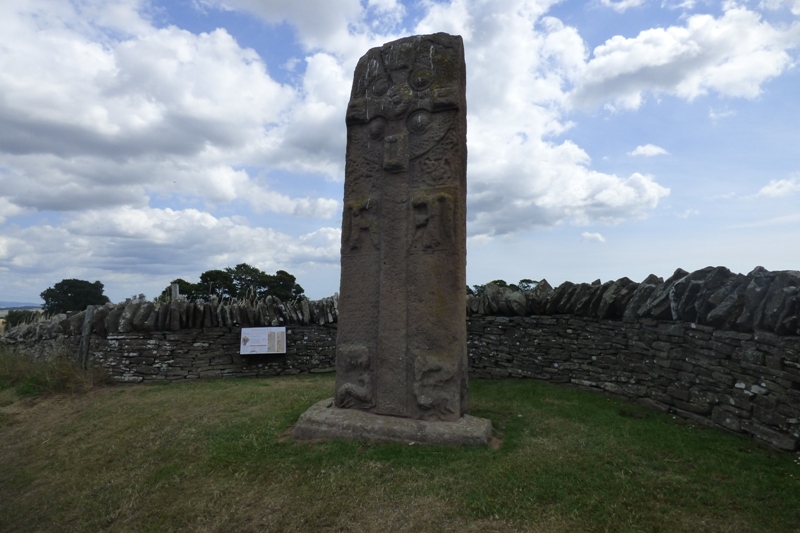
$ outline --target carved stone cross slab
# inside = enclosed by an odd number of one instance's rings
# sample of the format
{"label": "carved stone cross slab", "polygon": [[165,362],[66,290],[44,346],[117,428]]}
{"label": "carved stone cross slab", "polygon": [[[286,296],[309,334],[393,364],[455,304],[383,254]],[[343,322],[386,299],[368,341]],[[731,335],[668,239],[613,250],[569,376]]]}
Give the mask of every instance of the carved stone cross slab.
{"label": "carved stone cross slab", "polygon": [[[340,411],[355,411],[382,416],[380,425],[393,416],[429,423],[464,422],[467,396],[466,299],[466,77],[462,37],[439,33],[404,38],[367,51],[356,67],[346,118],[347,142],[342,236],[335,407]],[[480,421],[479,440],[488,438],[489,421]]]}

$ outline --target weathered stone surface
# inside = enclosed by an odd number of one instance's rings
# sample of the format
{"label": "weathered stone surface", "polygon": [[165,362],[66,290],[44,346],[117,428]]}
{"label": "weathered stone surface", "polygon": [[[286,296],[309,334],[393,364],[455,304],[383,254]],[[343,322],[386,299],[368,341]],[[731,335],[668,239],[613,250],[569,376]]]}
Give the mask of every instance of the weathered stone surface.
{"label": "weathered stone surface", "polygon": [[693,306],[697,315],[694,321],[701,324],[705,324],[709,312],[717,306],[732,289],[732,285],[738,279],[743,278],[743,276],[735,274],[725,267],[719,266],[710,270],[707,276],[703,279],[703,283],[694,299]]}
{"label": "weathered stone surface", "polygon": [[756,311],[754,315],[754,329],[762,329],[768,331],[775,331],[779,324],[784,313],[786,306],[792,306],[795,297],[798,293],[798,286],[800,286],[800,272],[794,271],[782,271],[777,273],[773,281],[770,285],[766,295],[762,303]]}
{"label": "weathered stone surface", "polygon": [[141,303],[137,300],[131,300],[127,302],[119,319],[119,323],[117,331],[121,333],[128,333],[134,331],[133,322],[134,317],[141,307]]}
{"label": "weathered stone surface", "polygon": [[675,283],[687,276],[689,273],[684,270],[679,268],[664,283],[657,286],[645,304],[643,304],[637,312],[638,317],[639,316],[665,320],[674,319],[673,314],[673,287]]}
{"label": "weathered stone surface", "polygon": [[156,310],[153,302],[144,302],[139,307],[131,322],[131,325],[135,331],[151,331],[155,322],[155,316]]}
{"label": "weathered stone surface", "polygon": [[595,314],[599,318],[622,318],[626,308],[638,289],[639,284],[634,282],[626,277],[624,277],[612,283],[602,295]]}
{"label": "weathered stone surface", "polygon": [[432,421],[374,414],[352,409],[344,409],[336,407],[332,398],[318,402],[301,415],[293,430],[292,434],[295,439],[305,440],[318,439],[342,439],[460,446],[487,445],[491,436],[492,425],[489,420],[465,415],[454,421]]}
{"label": "weathered stone surface", "polygon": [[564,313],[568,306],[569,301],[574,294],[575,284],[566,280],[554,290],[549,299],[545,310],[545,314],[551,315]]}
{"label": "weathered stone surface", "polygon": [[777,274],[768,271],[761,266],[757,267],[747,275],[749,282],[744,292],[743,310],[741,314],[733,325],[734,329],[743,332],[750,332],[754,330],[756,319],[756,315],[760,307],[766,296],[770,286]]}
{"label": "weathered stone surface", "polygon": [[358,61],[346,116],[347,144],[341,255],[341,274],[337,352],[336,406],[398,417],[457,422],[466,410],[467,385],[466,312],[466,106],[463,44],[460,37],[439,33],[401,39],[371,50]]}
{"label": "weathered stone surface", "polygon": [[114,304],[110,303],[110,302],[96,309],[92,321],[92,333],[99,336],[104,337],[107,335],[105,324],[105,320],[107,316],[114,308]]}
{"label": "weathered stone surface", "polygon": [[663,283],[663,279],[652,274],[639,284],[627,305],[623,314],[623,318],[633,318],[641,316],[640,312],[659,285]]}
{"label": "weathered stone surface", "polygon": [[526,299],[526,309],[528,313],[534,315],[545,314],[549,300],[554,291],[553,287],[548,283],[546,279],[542,279],[534,288],[525,293]]}
{"label": "weathered stone surface", "polygon": [[729,269],[722,267],[707,267],[693,272],[678,280],[673,285],[670,296],[671,302],[672,319],[690,322],[698,322],[698,311],[697,307],[698,297],[704,290],[714,290],[720,287],[730,274]]}
{"label": "weathered stone surface", "polygon": [[738,274],[708,296],[708,300],[704,303],[698,299],[698,304],[702,309],[699,319],[703,324],[724,329],[730,329],[732,325],[741,314],[744,303],[744,293],[749,282],[745,276]]}
{"label": "weathered stone surface", "polygon": [[105,319],[105,328],[108,334],[113,334],[118,332],[120,318],[123,313],[125,309],[125,304],[118,304],[114,309],[110,310]]}

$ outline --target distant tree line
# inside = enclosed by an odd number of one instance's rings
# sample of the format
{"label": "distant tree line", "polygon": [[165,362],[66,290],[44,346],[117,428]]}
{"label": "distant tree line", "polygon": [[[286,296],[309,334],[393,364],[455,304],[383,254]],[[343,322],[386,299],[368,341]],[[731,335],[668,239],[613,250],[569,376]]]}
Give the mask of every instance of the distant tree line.
{"label": "distant tree line", "polygon": [[36,320],[41,316],[41,312],[36,310],[21,310],[16,309],[12,310],[9,310],[4,319],[4,323],[5,331],[7,331],[11,328],[22,324],[34,322]]}
{"label": "distant tree line", "polygon": [[510,284],[501,279],[498,279],[482,285],[473,285],[470,289],[469,285],[465,288],[468,295],[474,295],[479,296],[484,293],[486,285],[493,284],[502,287],[506,287],[516,291],[526,291],[531,290],[539,283],[528,278],[520,280],[517,284]]}
{"label": "distant tree line", "polygon": [[209,270],[201,274],[199,283],[192,283],[180,278],[174,280],[165,288],[160,297],[163,301],[169,301],[171,294],[171,284],[177,284],[181,295],[190,300],[210,300],[211,296],[219,299],[258,300],[271,295],[283,301],[288,301],[303,297],[304,290],[296,281],[296,277],[283,270],[278,270],[274,275],[265,273],[257,268],[241,262],[233,268],[229,267],[222,270]]}

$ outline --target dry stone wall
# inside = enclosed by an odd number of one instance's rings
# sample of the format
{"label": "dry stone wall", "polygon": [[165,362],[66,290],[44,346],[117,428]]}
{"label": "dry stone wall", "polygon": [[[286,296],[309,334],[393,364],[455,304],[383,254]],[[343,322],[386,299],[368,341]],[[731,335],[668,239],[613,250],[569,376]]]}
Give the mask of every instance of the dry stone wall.
{"label": "dry stone wall", "polygon": [[[615,394],[692,421],[747,435],[780,449],[797,450],[800,445],[800,332],[797,325],[799,272],[771,272],[758,268],[748,275],[734,274],[723,268],[707,268],[690,274],[680,270],[665,281],[652,275],[639,284],[626,279],[606,283],[574,284],[567,282],[553,289],[543,280],[531,291],[522,292],[489,285],[482,296],[467,298],[467,319],[470,374],[473,378],[536,378]],[[130,382],[289,374],[334,371],[338,301],[335,297],[322,300],[284,303],[271,298],[253,305],[177,301],[159,306],[139,299],[92,309],[75,315],[15,328],[0,339],[4,349],[44,358],[60,353],[77,354],[106,368],[117,381]],[[287,326],[287,355],[238,355],[241,326]]]}
{"label": "dry stone wall", "polygon": [[474,378],[536,378],[612,393],[706,426],[716,426],[738,433],[747,434],[780,449],[796,450],[800,436],[800,337],[779,336],[768,332],[743,333],[722,330],[687,322],[668,322],[647,318],[614,320],[568,315],[517,317],[473,316],[468,319],[468,345],[470,360],[470,375]]}

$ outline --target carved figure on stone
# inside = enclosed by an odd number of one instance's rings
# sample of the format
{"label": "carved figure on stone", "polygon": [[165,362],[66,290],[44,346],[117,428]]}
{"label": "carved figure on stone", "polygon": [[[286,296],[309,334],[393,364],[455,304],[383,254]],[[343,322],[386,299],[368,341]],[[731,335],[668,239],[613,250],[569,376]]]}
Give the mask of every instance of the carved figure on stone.
{"label": "carved figure on stone", "polygon": [[369,199],[361,205],[352,205],[347,206],[345,216],[343,220],[343,242],[348,243],[350,251],[369,245],[377,248],[379,245],[378,222],[378,207],[377,202],[373,202]]}
{"label": "carved figure on stone", "polygon": [[350,374],[355,374],[355,379],[344,383],[336,389],[336,405],[347,408],[355,407],[366,408],[373,406],[373,396],[371,370],[371,360],[367,346],[347,346],[338,348],[337,356],[344,362],[344,370]]}
{"label": "carved figure on stone", "polygon": [[458,384],[453,366],[447,362],[438,358],[434,355],[415,354],[415,370],[414,393],[417,404],[424,412],[423,419],[440,420],[446,420],[457,412],[455,407],[457,403],[453,398],[453,393],[458,391]]}

